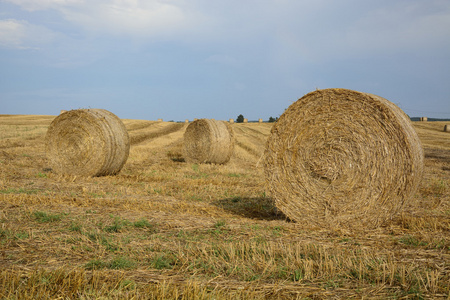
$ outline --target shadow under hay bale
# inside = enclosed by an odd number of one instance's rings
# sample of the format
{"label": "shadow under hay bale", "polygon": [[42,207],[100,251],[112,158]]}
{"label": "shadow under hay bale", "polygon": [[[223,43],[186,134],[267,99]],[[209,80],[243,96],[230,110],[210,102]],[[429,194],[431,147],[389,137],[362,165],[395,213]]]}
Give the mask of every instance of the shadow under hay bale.
{"label": "shadow under hay bale", "polygon": [[424,155],[420,141],[406,114],[399,108],[384,98],[375,95],[344,89],[325,89],[309,93],[291,105],[282,115],[272,129],[267,142],[264,164],[267,188],[275,199],[276,206],[290,218],[297,221],[307,221],[322,226],[377,227],[400,211],[405,203],[415,192],[422,177]]}
{"label": "shadow under hay bale", "polygon": [[204,163],[225,164],[230,160],[234,147],[234,135],[231,127],[227,122],[210,119],[199,119],[189,124],[184,134],[183,155],[186,161],[190,163]]}
{"label": "shadow under hay bale", "polygon": [[235,197],[215,201],[213,204],[233,214],[242,216],[247,218],[263,220],[286,220],[288,219],[284,213],[277,209],[273,200],[273,199],[265,197],[257,198]]}
{"label": "shadow under hay bale", "polygon": [[118,173],[126,162],[129,154],[130,145],[130,141],[127,130],[121,120],[115,115],[107,110],[99,109],[79,109],[77,110],[72,110],[60,115],[53,120],[48,129],[45,140],[46,144],[46,155],[51,168],[58,174],[89,176],[96,176],[113,175]]}

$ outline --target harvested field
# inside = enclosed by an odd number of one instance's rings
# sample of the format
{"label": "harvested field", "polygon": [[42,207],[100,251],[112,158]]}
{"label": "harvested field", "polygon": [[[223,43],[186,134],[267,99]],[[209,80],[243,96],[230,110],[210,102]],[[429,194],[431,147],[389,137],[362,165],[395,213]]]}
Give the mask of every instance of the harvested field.
{"label": "harvested field", "polygon": [[182,156],[183,134],[188,124],[124,119],[131,141],[130,155],[125,165],[117,175],[92,178],[77,176],[59,175],[49,170],[45,155],[44,137],[48,126],[55,116],[0,116],[0,299],[71,298],[145,299],[149,298],[188,299],[387,299],[448,299],[450,293],[450,137],[442,129],[445,122],[413,122],[425,149],[425,173],[419,189],[402,213],[380,228],[349,231],[295,223],[278,211],[264,187],[264,170],[260,161],[272,123],[231,124],[237,141],[234,153],[227,165],[185,163]]}

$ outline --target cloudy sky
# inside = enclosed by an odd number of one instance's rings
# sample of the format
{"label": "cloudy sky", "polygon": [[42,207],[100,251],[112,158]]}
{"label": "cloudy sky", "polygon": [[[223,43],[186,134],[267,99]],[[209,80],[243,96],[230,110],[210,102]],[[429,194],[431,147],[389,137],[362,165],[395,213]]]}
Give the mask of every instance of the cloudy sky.
{"label": "cloudy sky", "polygon": [[180,120],[197,118],[234,119],[240,114],[252,120],[279,116],[289,105],[305,94],[318,88],[346,88],[379,95],[395,103],[411,116],[450,118],[450,0],[208,0],[0,0],[0,114],[38,114],[57,115],[61,109],[100,108],[108,109],[122,118]]}

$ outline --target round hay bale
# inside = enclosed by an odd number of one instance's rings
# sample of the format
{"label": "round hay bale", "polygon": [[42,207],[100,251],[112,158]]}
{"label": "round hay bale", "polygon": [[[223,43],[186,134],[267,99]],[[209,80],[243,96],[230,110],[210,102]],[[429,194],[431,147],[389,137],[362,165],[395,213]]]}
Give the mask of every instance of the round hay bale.
{"label": "round hay bale", "polygon": [[232,124],[234,123],[234,119],[229,119],[229,123]]}
{"label": "round hay bale", "polygon": [[51,168],[59,174],[71,175],[92,176],[114,175],[120,171],[128,158],[130,146],[130,141],[127,130],[121,120],[115,114],[103,109],[80,109],[69,111],[56,117],[49,126],[46,136],[46,154]]}
{"label": "round hay bale", "polygon": [[444,132],[450,132],[450,126],[446,124],[444,127]]}
{"label": "round hay bale", "polygon": [[426,122],[428,121],[428,118],[426,117],[421,117],[421,121]]}
{"label": "round hay bale", "polygon": [[244,118],[243,123],[248,123],[248,119],[246,118]]}
{"label": "round hay bale", "polygon": [[326,89],[312,92],[299,99],[286,110],[272,128],[266,147],[264,162],[266,182],[268,189],[275,199],[276,206],[290,218],[296,221],[304,221],[318,225],[376,227],[400,211],[404,204],[414,194],[422,177],[424,156],[421,143],[407,115],[399,108],[384,98],[375,95],[344,89]]}
{"label": "round hay bale", "polygon": [[163,119],[161,118],[159,118],[158,117],[157,122],[163,122]]}
{"label": "round hay bale", "polygon": [[189,123],[189,120],[187,119],[185,119],[185,123]]}
{"label": "round hay bale", "polygon": [[192,163],[204,163],[225,164],[230,160],[234,147],[234,135],[231,127],[227,122],[210,119],[199,119],[189,124],[184,134],[183,154],[186,161]]}

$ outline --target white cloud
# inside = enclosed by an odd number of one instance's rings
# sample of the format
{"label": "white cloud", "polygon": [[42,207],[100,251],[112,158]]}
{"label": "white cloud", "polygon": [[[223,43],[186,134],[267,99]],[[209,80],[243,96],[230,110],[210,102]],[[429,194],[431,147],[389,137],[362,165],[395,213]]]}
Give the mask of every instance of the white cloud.
{"label": "white cloud", "polygon": [[201,15],[190,9],[190,6],[183,0],[173,0],[169,1],[159,0],[92,0],[88,1],[84,0],[4,0],[22,7],[22,9],[31,11],[38,10],[47,10],[51,9],[60,13],[65,19],[81,28],[89,34],[105,34],[115,36],[120,36],[125,35],[137,37],[141,37],[166,36],[174,34],[179,34],[192,28],[196,24],[200,23],[202,19]]}
{"label": "white cloud", "polygon": [[170,4],[153,1],[145,2],[141,1],[123,0],[117,1],[102,2],[89,6],[84,6],[77,9],[64,9],[63,11],[67,19],[83,27],[86,31],[93,32],[107,33],[113,35],[152,36],[158,36],[179,30],[183,30],[185,26],[189,26],[187,17],[180,7]]}
{"label": "white cloud", "polygon": [[13,19],[7,19],[5,20],[0,20],[0,47],[6,48],[21,49],[38,49],[42,45],[48,43],[54,39],[55,33],[42,26],[36,25],[31,24],[26,21]]}
{"label": "white cloud", "polygon": [[58,8],[70,5],[75,5],[84,4],[86,0],[5,0],[3,1],[8,2],[19,6],[23,9],[29,11],[43,10],[52,9],[58,9]]}
{"label": "white cloud", "polygon": [[[397,53],[424,48],[450,48],[450,2],[444,0],[414,1],[410,0],[365,2],[358,0],[276,0],[266,1],[250,0],[246,1],[232,0],[225,2],[206,0],[3,0],[17,5],[26,10],[49,10],[56,22],[34,18],[33,22],[47,26],[58,33],[58,45],[72,43],[76,48],[99,49],[112,45],[117,48],[128,45],[126,40],[131,41],[131,47],[145,45],[150,41],[167,40],[185,43],[206,53],[217,53],[207,58],[208,62],[233,65],[253,60],[255,56],[264,57],[266,62],[281,70],[296,69],[304,62],[322,62],[359,56],[368,57],[385,53]],[[50,37],[51,30],[23,21],[15,20],[15,24],[3,24],[0,40],[2,45],[8,44],[17,47],[30,47],[29,44],[35,45],[36,41],[26,44],[26,40],[34,37],[26,32],[41,30],[40,35]],[[70,35],[66,32],[65,28],[70,28]],[[52,27],[56,23],[64,26]]]}

